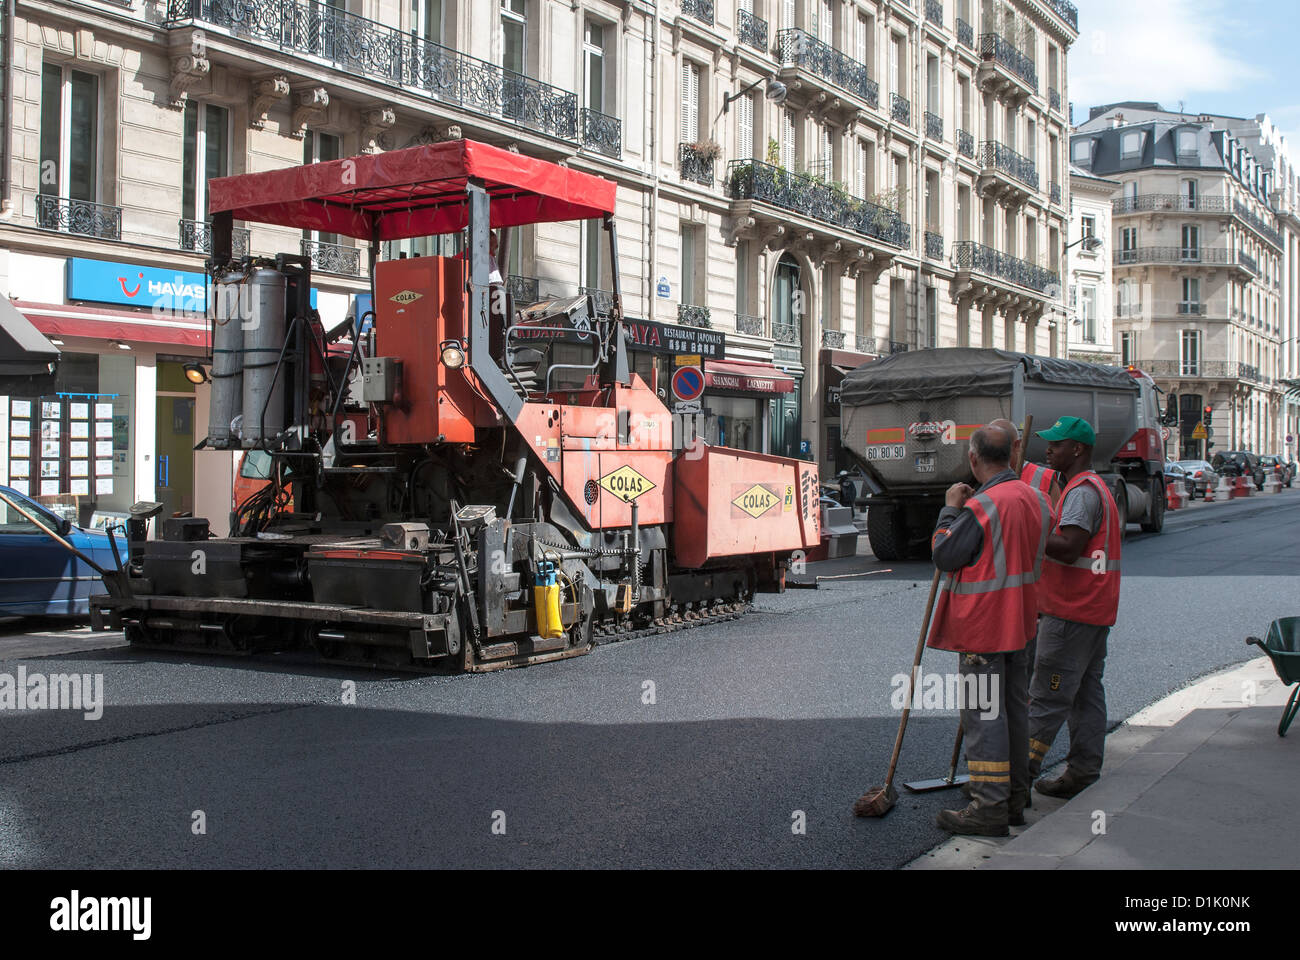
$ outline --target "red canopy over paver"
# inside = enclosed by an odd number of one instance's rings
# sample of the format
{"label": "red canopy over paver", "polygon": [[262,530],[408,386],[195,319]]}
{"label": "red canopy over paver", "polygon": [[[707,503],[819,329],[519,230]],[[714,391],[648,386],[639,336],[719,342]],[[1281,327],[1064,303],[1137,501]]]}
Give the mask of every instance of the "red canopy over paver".
{"label": "red canopy over paver", "polygon": [[481,179],[491,196],[491,228],[598,218],[613,212],[616,186],[612,181],[474,141],[460,140],[283,169],[214,179],[209,184],[209,208],[212,213],[230,211],[235,219],[336,233],[367,240],[376,234],[381,241],[461,231],[468,223],[467,179]]}

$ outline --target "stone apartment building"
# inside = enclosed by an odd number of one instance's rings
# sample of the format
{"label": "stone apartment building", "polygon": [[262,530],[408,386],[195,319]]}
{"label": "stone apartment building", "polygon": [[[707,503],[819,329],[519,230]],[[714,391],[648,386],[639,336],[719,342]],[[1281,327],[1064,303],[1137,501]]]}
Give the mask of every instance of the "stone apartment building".
{"label": "stone apartment building", "polygon": [[1209,451],[1246,448],[1260,453],[1283,452],[1291,427],[1283,386],[1297,324],[1290,290],[1294,269],[1275,204],[1277,189],[1274,169],[1257,157],[1238,130],[1249,123],[1239,119],[1163,111],[1157,104],[1131,102],[1096,108],[1071,138],[1071,162],[1092,175],[1120,181],[1113,200],[1116,325],[1122,362],[1137,364],[1180,400],[1180,432],[1169,444],[1169,456],[1200,457],[1207,451],[1206,442],[1192,437],[1202,420],[1212,432]]}
{"label": "stone apartment building", "polygon": [[[707,431],[717,442],[815,459],[830,473],[838,461],[837,386],[844,371],[876,356],[929,346],[988,345],[1063,356],[1061,262],[1068,210],[1066,52],[1077,36],[1077,12],[1067,0],[578,0],[4,0],[6,125],[0,222],[0,290],[74,361],[79,393],[111,395],[123,430],[114,500],[167,498],[219,514],[230,465],[196,467],[192,490],[177,489],[160,458],[173,465],[206,417],[206,387],[176,378],[181,363],[205,350],[201,286],[207,243],[206,179],[465,136],[607,177],[619,184],[619,264],[609,264],[590,224],[541,225],[516,231],[507,268],[517,302],[586,289],[601,303],[618,269],[627,314],[656,325],[714,330],[719,352],[705,359]],[[348,239],[237,223],[236,243],[254,254],[301,253],[313,262],[318,307],[327,323],[343,319],[361,290],[366,251]],[[454,251],[457,237],[385,245],[380,257]],[[637,352],[637,371],[662,381],[673,361],[670,350]],[[138,281],[166,300],[163,318],[124,296]]]}

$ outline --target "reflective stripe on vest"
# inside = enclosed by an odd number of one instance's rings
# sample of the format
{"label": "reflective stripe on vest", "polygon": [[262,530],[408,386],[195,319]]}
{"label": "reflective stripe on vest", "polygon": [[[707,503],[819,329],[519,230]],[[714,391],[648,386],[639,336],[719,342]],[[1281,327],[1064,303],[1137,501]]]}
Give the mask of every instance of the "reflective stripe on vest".
{"label": "reflective stripe on vest", "polygon": [[[1091,536],[1079,558],[1068,564],[1047,557],[1039,599],[1042,612],[1068,621],[1100,626],[1111,626],[1116,622],[1118,608],[1121,562],[1121,522],[1113,496],[1101,478],[1094,471],[1086,471],[1073,478],[1067,485],[1060,501],[1063,505],[1066,494],[1084,483],[1091,484],[1097,491],[1103,505],[1103,521],[1097,532]],[[1059,533],[1059,517],[1053,525]]]}
{"label": "reflective stripe on vest", "polygon": [[1022,649],[1034,631],[1038,605],[1038,583],[1042,575],[1042,554],[1051,522],[1050,507],[1043,495],[1021,483],[1000,483],[971,498],[966,505],[981,528],[983,539],[980,553],[971,564],[946,576],[937,602],[928,642],[931,647],[975,653],[995,653]]}
{"label": "reflective stripe on vest", "polygon": [[1020,476],[1021,480],[1046,495],[1050,496],[1050,490],[1055,477],[1054,471],[1043,466],[1026,462],[1022,468]]}

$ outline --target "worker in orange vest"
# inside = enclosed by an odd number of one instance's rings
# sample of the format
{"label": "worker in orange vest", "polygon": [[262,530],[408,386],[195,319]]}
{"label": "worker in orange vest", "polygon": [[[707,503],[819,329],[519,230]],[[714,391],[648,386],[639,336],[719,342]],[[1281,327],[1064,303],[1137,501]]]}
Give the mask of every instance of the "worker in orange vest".
{"label": "worker in orange vest", "polygon": [[1029,795],[1027,707],[1028,659],[1024,648],[1034,632],[1039,603],[1037,593],[1045,540],[1052,514],[1046,498],[1018,480],[1010,465],[1014,434],[991,424],[973,432],[967,457],[979,490],[960,482],[950,487],[931,541],[936,568],[947,573],[939,596],[926,645],[959,653],[960,687],[964,693],[961,716],[970,773],[971,803],[963,810],[941,810],[936,821],[941,828],[959,834],[1006,836],[1010,825],[1021,825]]}
{"label": "worker in orange vest", "polygon": [[1070,745],[1065,772],[1058,779],[1037,781],[1035,790],[1049,796],[1070,798],[1100,778],[1107,721],[1105,697],[1102,681],[1109,629],[1116,623],[1120,588],[1121,539],[1124,521],[1105,482],[1091,468],[1095,431],[1087,421],[1076,417],[1062,417],[1050,428],[1037,434],[1048,441],[1047,462],[1066,482],[1046,548],[1046,560],[1039,592],[1040,618],[1030,690],[1029,723],[1029,770],[1037,778],[1046,754],[1063,724],[1069,724]]}
{"label": "worker in orange vest", "polygon": [[[1025,460],[1020,471],[1020,479],[1041,492],[1055,505],[1060,492],[1059,478],[1054,470]],[[990,426],[996,426],[1013,435],[1012,463],[1017,462],[1022,445],[1019,428],[1008,419],[1000,418],[990,422]]]}

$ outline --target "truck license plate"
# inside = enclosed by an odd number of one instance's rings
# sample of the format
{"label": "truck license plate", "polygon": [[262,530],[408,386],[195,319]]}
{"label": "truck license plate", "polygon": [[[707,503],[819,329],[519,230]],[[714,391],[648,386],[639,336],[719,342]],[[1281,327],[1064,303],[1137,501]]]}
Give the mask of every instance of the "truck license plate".
{"label": "truck license plate", "polygon": [[923,454],[917,456],[915,460],[915,471],[919,473],[935,473],[935,459],[934,454]]}
{"label": "truck license plate", "polygon": [[867,461],[880,460],[904,460],[906,453],[905,444],[880,444],[866,446],[866,457]]}

